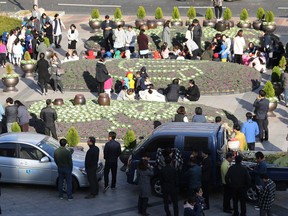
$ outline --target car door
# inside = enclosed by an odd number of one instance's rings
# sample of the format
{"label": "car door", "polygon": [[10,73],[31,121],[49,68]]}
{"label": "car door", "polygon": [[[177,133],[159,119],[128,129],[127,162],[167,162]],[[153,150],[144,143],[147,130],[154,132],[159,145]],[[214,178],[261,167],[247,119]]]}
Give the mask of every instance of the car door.
{"label": "car door", "polygon": [[0,146],[0,170],[2,174],[1,182],[13,182],[17,183],[18,181],[18,167],[17,160],[18,160],[16,152],[16,143],[12,143],[6,142],[8,143],[1,143]]}
{"label": "car door", "polygon": [[19,181],[21,183],[42,184],[45,184],[50,185],[51,183],[51,168],[52,164],[50,160],[47,162],[41,162],[41,157],[42,159],[45,155],[46,156],[44,152],[32,145],[26,144],[19,144],[19,161],[18,165]]}

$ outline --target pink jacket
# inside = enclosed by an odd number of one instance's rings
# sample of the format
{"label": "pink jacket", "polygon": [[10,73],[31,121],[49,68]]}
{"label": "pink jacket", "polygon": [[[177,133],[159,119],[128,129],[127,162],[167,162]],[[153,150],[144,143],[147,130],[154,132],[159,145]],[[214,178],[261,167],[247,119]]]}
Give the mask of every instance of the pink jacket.
{"label": "pink jacket", "polygon": [[7,51],[6,46],[7,45],[4,44],[0,45],[0,53],[5,53],[6,55]]}
{"label": "pink jacket", "polygon": [[112,78],[110,78],[104,82],[104,88],[105,90],[110,89],[111,89],[113,85],[113,81]]}

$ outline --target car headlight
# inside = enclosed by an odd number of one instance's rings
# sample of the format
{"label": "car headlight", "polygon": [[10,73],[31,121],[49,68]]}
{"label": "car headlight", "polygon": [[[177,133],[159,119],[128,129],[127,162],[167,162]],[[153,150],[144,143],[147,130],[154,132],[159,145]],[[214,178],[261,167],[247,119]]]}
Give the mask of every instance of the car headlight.
{"label": "car headlight", "polygon": [[85,168],[79,168],[79,170],[83,175],[87,175],[86,170],[85,172]]}

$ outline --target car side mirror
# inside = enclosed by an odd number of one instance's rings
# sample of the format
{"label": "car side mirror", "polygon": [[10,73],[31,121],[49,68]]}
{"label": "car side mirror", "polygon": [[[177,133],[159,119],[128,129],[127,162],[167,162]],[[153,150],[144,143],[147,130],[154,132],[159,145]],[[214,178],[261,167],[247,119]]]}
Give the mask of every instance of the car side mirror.
{"label": "car side mirror", "polygon": [[40,161],[41,163],[45,163],[50,162],[50,158],[49,160],[48,156],[43,156],[45,157],[42,157]]}

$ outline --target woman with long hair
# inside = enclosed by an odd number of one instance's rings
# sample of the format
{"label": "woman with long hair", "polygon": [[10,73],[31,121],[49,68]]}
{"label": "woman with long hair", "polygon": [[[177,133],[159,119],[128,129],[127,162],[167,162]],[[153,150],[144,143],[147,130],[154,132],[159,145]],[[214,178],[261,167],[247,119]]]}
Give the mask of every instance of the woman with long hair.
{"label": "woman with long hair", "polygon": [[170,48],[172,47],[171,39],[170,24],[170,20],[167,20],[164,25],[163,27],[162,38],[163,45],[166,41],[167,44],[167,47]]}

